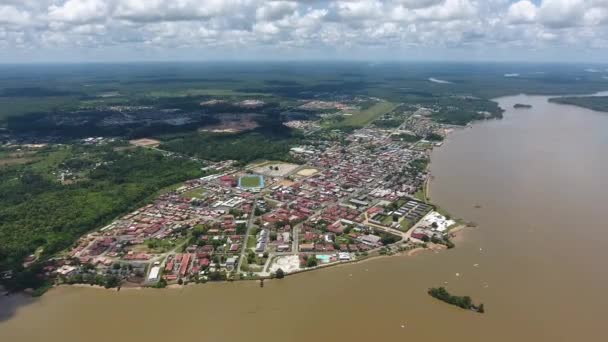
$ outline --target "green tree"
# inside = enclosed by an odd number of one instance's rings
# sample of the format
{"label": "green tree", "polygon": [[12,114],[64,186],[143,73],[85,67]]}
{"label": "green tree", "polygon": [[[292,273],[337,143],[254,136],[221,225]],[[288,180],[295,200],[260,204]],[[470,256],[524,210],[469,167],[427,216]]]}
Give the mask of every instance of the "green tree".
{"label": "green tree", "polygon": [[314,267],[318,265],[317,260],[314,256],[309,256],[306,262],[306,266],[310,268],[310,267]]}

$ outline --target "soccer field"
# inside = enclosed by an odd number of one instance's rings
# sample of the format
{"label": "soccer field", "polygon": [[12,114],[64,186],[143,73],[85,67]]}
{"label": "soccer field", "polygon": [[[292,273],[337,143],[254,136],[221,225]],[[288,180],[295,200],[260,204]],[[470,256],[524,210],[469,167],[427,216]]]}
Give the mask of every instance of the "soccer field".
{"label": "soccer field", "polygon": [[247,188],[258,188],[263,187],[263,178],[260,176],[244,176],[240,178],[239,183],[240,187]]}

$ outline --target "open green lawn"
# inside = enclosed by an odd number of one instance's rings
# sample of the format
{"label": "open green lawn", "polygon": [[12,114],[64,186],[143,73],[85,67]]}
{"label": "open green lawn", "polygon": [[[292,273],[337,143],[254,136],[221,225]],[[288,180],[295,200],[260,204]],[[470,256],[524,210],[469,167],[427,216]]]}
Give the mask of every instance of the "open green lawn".
{"label": "open green lawn", "polygon": [[254,248],[256,245],[256,237],[254,235],[250,235],[248,238],[247,243],[246,249]]}
{"label": "open green lawn", "polygon": [[415,198],[426,203],[427,201],[425,194],[425,188],[418,190],[414,195]]}
{"label": "open green lawn", "polygon": [[397,104],[389,102],[382,101],[373,105],[369,108],[361,111],[347,112],[353,115],[345,116],[344,120],[332,124],[332,126],[339,128],[340,127],[361,127],[365,126],[381,116],[394,110],[397,106]]}
{"label": "open green lawn", "polygon": [[401,220],[400,225],[400,230],[404,232],[407,232],[412,226],[412,224],[405,218]]}
{"label": "open green lawn", "polygon": [[242,187],[249,188],[253,188],[260,187],[261,185],[261,180],[259,176],[245,176],[240,179],[240,184]]}
{"label": "open green lawn", "polygon": [[205,190],[201,188],[197,188],[183,193],[180,195],[185,198],[201,198],[203,193],[205,192]]}
{"label": "open green lawn", "polygon": [[388,215],[382,220],[382,224],[386,226],[390,226],[393,222],[393,217]]}

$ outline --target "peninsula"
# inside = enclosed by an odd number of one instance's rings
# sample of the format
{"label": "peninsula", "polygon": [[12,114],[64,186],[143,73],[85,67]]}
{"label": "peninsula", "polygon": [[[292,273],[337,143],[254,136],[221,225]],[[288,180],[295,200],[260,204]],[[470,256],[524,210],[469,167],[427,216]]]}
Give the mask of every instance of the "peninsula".
{"label": "peninsula", "polygon": [[[244,164],[236,160],[204,161],[203,174],[162,191],[148,203],[81,237],[73,246],[41,264],[49,284],[89,284],[107,287],[134,286],[161,287],[211,281],[260,279],[278,277],[304,271],[427,246],[431,244],[452,248],[449,231],[460,224],[427,201],[424,188],[429,176],[427,169],[431,149],[440,144],[449,127],[429,119],[430,109],[409,107],[370,97],[367,111],[358,109],[361,98],[328,104],[337,108],[346,108],[315,121],[290,120],[283,123],[283,128],[300,130],[299,145],[291,147],[282,161],[256,161]],[[180,146],[147,138],[128,141],[136,151],[158,153],[166,158],[198,159],[179,154]],[[85,138],[84,141],[100,147],[117,143],[113,140]],[[80,172],[62,173],[62,183],[77,182]],[[328,102],[310,101],[300,105],[307,108],[326,107]],[[353,130],[322,129],[345,126],[360,127]],[[37,262],[37,255],[27,257],[26,263]],[[393,128],[387,128],[385,121],[398,122]],[[345,110],[354,113],[343,120]]]}
{"label": "peninsula", "polygon": [[[420,137],[426,135],[443,137],[445,131],[441,124],[406,113],[404,109],[394,105],[386,106],[379,102],[389,115],[406,118],[396,129],[379,128],[372,124],[348,133],[333,132],[331,137],[314,134],[320,125],[333,122],[332,117],[319,122],[289,121],[284,125],[301,127],[305,136],[315,136],[290,150],[290,162],[274,161],[255,162],[242,166],[231,160],[207,164],[208,175],[190,180],[171,190],[163,193],[150,203],[81,238],[72,249],[51,267],[57,283],[93,283],[111,287],[122,283],[158,287],[174,284],[223,280],[260,279],[290,274],[415,248],[431,243],[452,247],[448,232],[459,223],[442,214],[423,198],[416,198],[428,178],[426,168],[433,143]],[[406,132],[417,139],[401,139]]]}
{"label": "peninsula", "polygon": [[597,111],[608,112],[608,96],[578,96],[574,97],[560,97],[550,98],[549,101],[556,103],[572,105],[581,107]]}

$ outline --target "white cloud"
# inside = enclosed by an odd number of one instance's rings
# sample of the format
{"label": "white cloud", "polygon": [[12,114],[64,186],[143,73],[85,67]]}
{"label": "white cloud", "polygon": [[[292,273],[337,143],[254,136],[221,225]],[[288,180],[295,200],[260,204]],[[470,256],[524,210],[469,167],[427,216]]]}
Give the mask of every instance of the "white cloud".
{"label": "white cloud", "polygon": [[569,47],[581,50],[608,48],[608,0],[272,0],[0,0],[0,46],[3,50],[34,49],[52,46],[66,51],[84,47],[118,47],[124,51],[136,52],[151,47],[162,59],[162,53],[177,49],[198,49],[219,55],[237,50],[275,49],[279,51],[296,48],[306,51],[317,51],[320,56],[330,51],[349,56],[353,50],[365,51],[369,46],[386,48],[388,58],[392,51],[413,49],[432,50],[466,49],[495,50],[487,48],[518,46],[517,52]]}
{"label": "white cloud", "polygon": [[107,17],[109,8],[105,1],[101,0],[69,0],[60,6],[56,5],[51,5],[48,10],[48,16],[50,20],[64,22],[85,23],[97,20],[102,20]]}
{"label": "white cloud", "polygon": [[538,12],[539,18],[542,24],[552,27],[558,28],[576,26],[583,24],[582,19],[586,11],[590,9],[589,3],[586,4],[584,0],[546,0],[542,2]]}
{"label": "white cloud", "polygon": [[522,0],[524,1],[519,1],[511,5],[508,10],[507,17],[509,22],[515,24],[526,23],[530,23],[535,21],[537,13],[537,7],[531,2],[527,0]]}
{"label": "white cloud", "polygon": [[293,1],[270,1],[265,3],[260,7],[256,9],[256,18],[259,20],[279,20],[285,17],[294,13],[298,7],[297,3]]}
{"label": "white cloud", "polygon": [[31,16],[28,12],[22,11],[13,6],[9,5],[0,5],[0,25],[25,25],[30,24]]}

